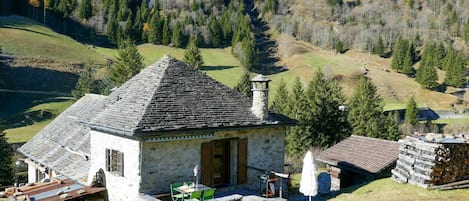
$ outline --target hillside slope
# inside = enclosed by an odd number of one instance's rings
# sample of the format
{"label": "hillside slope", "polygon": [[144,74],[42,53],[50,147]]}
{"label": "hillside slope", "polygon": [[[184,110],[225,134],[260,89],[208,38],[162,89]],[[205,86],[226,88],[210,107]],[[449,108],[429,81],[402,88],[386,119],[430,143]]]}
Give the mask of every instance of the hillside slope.
{"label": "hillside slope", "polygon": [[4,55],[17,59],[13,63],[33,65],[44,67],[52,68],[63,71],[76,71],[77,64],[92,63],[105,63],[105,58],[91,49],[67,36],[57,33],[33,20],[19,16],[0,16],[0,44]]}

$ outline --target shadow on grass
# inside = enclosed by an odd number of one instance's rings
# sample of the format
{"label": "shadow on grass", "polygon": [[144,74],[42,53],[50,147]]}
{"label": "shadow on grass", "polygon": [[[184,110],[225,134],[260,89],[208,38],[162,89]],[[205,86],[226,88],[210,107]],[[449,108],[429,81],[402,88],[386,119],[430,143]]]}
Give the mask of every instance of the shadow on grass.
{"label": "shadow on grass", "polygon": [[38,34],[43,35],[50,37],[52,37],[57,38],[54,36],[49,34],[36,31],[29,29],[16,26],[5,25],[2,27],[6,28],[19,30],[24,31],[30,32]]}
{"label": "shadow on grass", "polygon": [[48,103],[54,103],[61,102],[69,100],[69,98],[63,97],[54,97],[35,95],[26,94],[22,94],[0,93],[4,99],[0,101],[0,110],[2,114],[0,117],[3,119],[3,124],[5,125],[5,129],[16,128],[31,125],[38,122],[46,121],[51,119],[55,116],[53,112],[47,109],[42,109],[31,111],[27,111],[31,108],[38,105]]}
{"label": "shadow on grass", "polygon": [[204,66],[200,69],[202,70],[211,71],[221,70],[225,70],[237,67],[235,66]]}

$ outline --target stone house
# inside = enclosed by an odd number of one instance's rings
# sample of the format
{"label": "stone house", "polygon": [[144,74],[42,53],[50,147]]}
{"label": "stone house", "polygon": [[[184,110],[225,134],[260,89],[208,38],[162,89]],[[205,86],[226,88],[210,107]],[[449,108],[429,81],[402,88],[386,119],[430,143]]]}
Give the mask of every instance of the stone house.
{"label": "stone house", "polygon": [[318,155],[317,160],[326,164],[326,168],[331,176],[331,190],[337,190],[383,177],[391,175],[391,169],[395,167],[399,152],[399,147],[398,142],[362,136],[353,135],[325,150]]}
{"label": "stone house", "polygon": [[[200,183],[215,187],[238,187],[259,188],[259,169],[283,171],[284,155],[284,138],[286,126],[296,123],[288,117],[268,112],[268,78],[260,75],[253,79],[253,100],[248,98],[222,84],[203,73],[169,56],[165,56],[156,63],[146,68],[93,106],[90,118],[76,118],[75,120],[84,130],[88,131],[89,140],[85,140],[89,146],[89,152],[83,158],[87,176],[83,180],[89,186],[98,178],[103,178],[107,191],[109,200],[145,200],[151,195],[168,192],[170,183],[193,180],[193,170],[196,165],[200,166]],[[39,160],[34,160],[34,150],[26,151],[34,141],[25,144],[22,153],[45,167],[49,167],[48,161],[43,163]],[[67,136],[67,132],[63,130],[62,135]]]}

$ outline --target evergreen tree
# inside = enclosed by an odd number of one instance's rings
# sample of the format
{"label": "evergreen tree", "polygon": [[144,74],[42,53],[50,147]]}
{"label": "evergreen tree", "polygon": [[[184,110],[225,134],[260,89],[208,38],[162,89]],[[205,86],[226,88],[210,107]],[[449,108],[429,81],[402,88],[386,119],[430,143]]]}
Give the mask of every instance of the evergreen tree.
{"label": "evergreen tree", "polygon": [[297,77],[293,84],[292,91],[291,95],[288,100],[288,108],[290,108],[289,115],[290,117],[295,119],[298,121],[298,125],[293,127],[288,127],[286,135],[286,149],[288,154],[298,154],[302,153],[307,149],[311,147],[312,143],[311,135],[308,132],[309,129],[307,125],[308,114],[307,113],[307,101],[304,96],[304,92],[303,85]]}
{"label": "evergreen tree", "polygon": [[86,67],[85,70],[80,73],[80,76],[75,86],[75,89],[72,90],[72,94],[75,99],[78,99],[85,95],[87,93],[88,93],[92,92],[93,88],[94,78],[95,69],[91,67]]}
{"label": "evergreen tree", "polygon": [[402,135],[399,129],[400,121],[398,112],[392,112],[387,115],[385,125],[385,132],[387,136],[385,139],[390,140],[397,141],[397,140],[401,139],[401,135]]}
{"label": "evergreen tree", "polygon": [[172,34],[172,42],[175,47],[183,47],[183,43],[184,37],[181,26],[179,22],[178,21],[174,27]]}
{"label": "evergreen tree", "polygon": [[418,122],[418,110],[416,102],[415,103],[414,97],[411,97],[411,98],[407,104],[405,115],[405,123],[412,125],[416,125]]}
{"label": "evergreen tree", "polygon": [[362,77],[359,81],[354,93],[349,102],[349,108],[348,119],[353,130],[352,133],[356,135],[366,136],[371,137],[379,137],[385,132],[383,129],[383,121],[382,123],[383,115],[382,116],[383,109],[382,100],[378,93],[375,85],[366,77]]}
{"label": "evergreen tree", "polygon": [[446,72],[446,75],[445,82],[448,86],[459,87],[464,87],[466,80],[466,75],[467,69],[466,69],[464,60],[461,52],[456,52],[458,53],[454,53],[455,55],[451,62],[451,65],[448,65]]}
{"label": "evergreen tree", "polygon": [[111,12],[109,20],[107,23],[106,32],[107,37],[110,42],[114,44],[117,44],[118,41],[117,36],[117,30],[119,25],[118,24],[115,18],[116,18],[114,12],[117,12],[112,10],[111,11]]}
{"label": "evergreen tree", "polygon": [[245,96],[250,97],[252,97],[252,90],[251,92],[252,86],[250,80],[250,75],[249,71],[245,71],[242,76],[240,80],[237,85],[236,85],[234,89],[239,92]]}
{"label": "evergreen tree", "polygon": [[163,21],[162,39],[162,44],[164,45],[168,45],[170,42],[171,41],[170,36],[169,24],[169,20],[166,16]]}
{"label": "evergreen tree", "polygon": [[118,55],[115,59],[114,63],[110,70],[110,77],[113,82],[115,86],[119,86],[138,73],[144,68],[143,61],[142,57],[138,51],[136,45],[128,39],[122,41],[119,45]]}
{"label": "evergreen tree", "polygon": [[414,74],[413,64],[412,59],[411,49],[409,45],[409,48],[407,48],[405,56],[403,62],[401,72],[404,74],[411,75],[409,74]]}
{"label": "evergreen tree", "polygon": [[288,101],[287,97],[289,97],[289,94],[285,80],[282,77],[281,79],[278,87],[276,90],[275,96],[272,102],[272,104],[271,109],[278,113],[286,115],[288,115],[289,111],[288,105]]}
{"label": "evergreen tree", "polygon": [[161,26],[161,22],[157,13],[153,14],[151,19],[150,26],[149,34],[148,38],[150,43],[157,44],[161,44],[162,42],[162,34],[161,30],[162,30]]}
{"label": "evergreen tree", "polygon": [[436,66],[437,68],[442,69],[443,62],[446,55],[446,50],[443,43],[441,42],[436,46],[435,47],[435,55],[432,57],[434,61],[433,62]]}
{"label": "evergreen tree", "polygon": [[351,128],[346,120],[347,116],[346,112],[338,109],[345,104],[345,98],[339,84],[332,80],[328,80],[321,71],[317,71],[309,84],[306,92],[307,106],[306,114],[308,119],[306,124],[309,125],[310,140],[313,144],[312,145],[325,148],[335,144],[350,135]]}
{"label": "evergreen tree", "polygon": [[415,79],[422,87],[427,88],[433,88],[437,86],[438,85],[437,80],[438,80],[438,76],[436,71],[434,67],[429,65],[422,65],[422,62],[421,65],[416,72],[416,76]]}
{"label": "evergreen tree", "polygon": [[373,50],[373,53],[378,55],[382,57],[384,54],[385,50],[385,46],[383,42],[383,40],[381,36],[379,36],[378,40]]}
{"label": "evergreen tree", "polygon": [[214,17],[212,17],[209,22],[209,28],[210,38],[211,42],[214,47],[220,47],[222,46],[223,36],[223,31],[221,25],[220,25],[218,20]]}
{"label": "evergreen tree", "polygon": [[0,131],[0,182],[0,186],[7,186],[12,184],[14,179],[14,174],[13,170],[12,163],[13,152],[11,147],[7,141],[7,139],[4,134],[3,131]]}
{"label": "evergreen tree", "polygon": [[91,17],[93,13],[93,7],[91,1],[92,0],[81,0],[79,8],[79,17],[82,19],[87,19]]}
{"label": "evergreen tree", "polygon": [[196,39],[193,37],[192,37],[184,53],[184,57],[183,61],[189,65],[197,69],[200,69],[203,65],[204,64],[203,59],[199,50],[195,43]]}

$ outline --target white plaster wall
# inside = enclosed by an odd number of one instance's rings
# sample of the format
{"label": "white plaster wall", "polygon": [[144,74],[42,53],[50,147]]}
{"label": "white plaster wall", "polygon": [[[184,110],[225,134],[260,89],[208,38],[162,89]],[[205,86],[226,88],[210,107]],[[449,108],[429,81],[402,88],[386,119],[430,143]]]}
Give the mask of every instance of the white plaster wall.
{"label": "white plaster wall", "polygon": [[[207,139],[183,140],[179,141],[146,143],[143,144],[142,183],[140,192],[150,194],[155,194],[169,191],[169,184],[176,182],[189,181],[193,179],[193,169],[196,164],[200,165],[201,159],[201,143],[216,140],[234,138],[248,138],[248,166],[251,166],[268,170],[283,171],[284,157],[284,141],[285,128],[265,128],[263,129],[238,130],[228,131],[216,131],[214,137]],[[259,180],[258,176],[263,173],[248,167],[248,187],[255,189],[259,189]],[[236,184],[236,178],[231,175],[231,182]],[[234,167],[232,162],[232,173],[236,174]],[[232,157],[233,151],[237,150],[232,147]]]}
{"label": "white plaster wall", "polygon": [[[118,201],[139,200],[139,192],[141,179],[140,172],[140,146],[142,144],[138,141],[112,135],[96,131],[91,131],[90,140],[91,164],[88,180],[90,185],[97,171],[102,168],[105,171],[106,185],[109,201]],[[105,168],[105,148],[110,149],[117,150],[124,153],[124,177],[119,176],[114,173],[107,172]]]}
{"label": "white plaster wall", "polygon": [[36,182],[36,168],[33,166],[29,164],[28,165],[28,183],[32,183]]}

